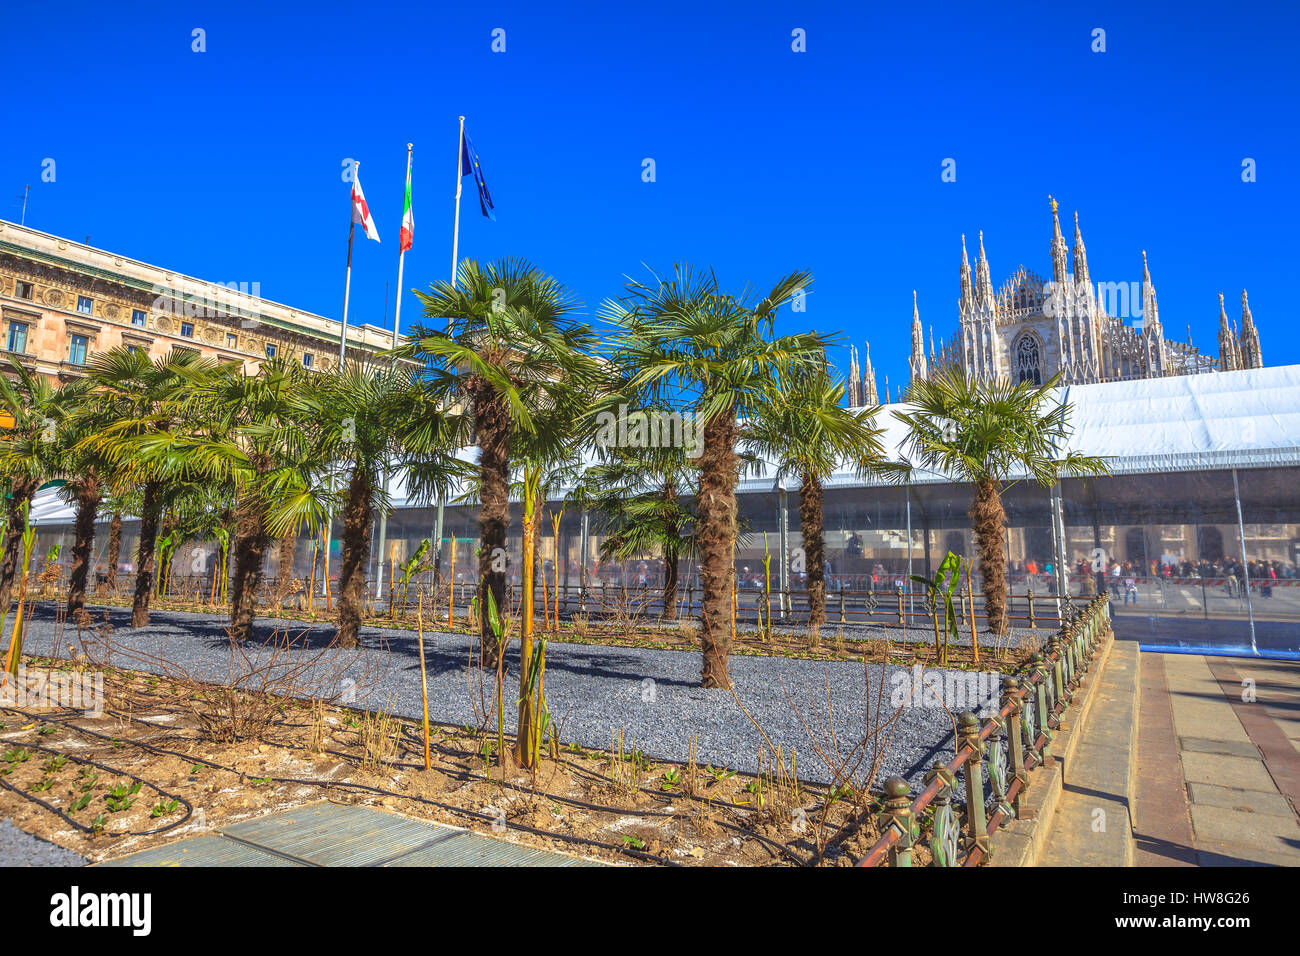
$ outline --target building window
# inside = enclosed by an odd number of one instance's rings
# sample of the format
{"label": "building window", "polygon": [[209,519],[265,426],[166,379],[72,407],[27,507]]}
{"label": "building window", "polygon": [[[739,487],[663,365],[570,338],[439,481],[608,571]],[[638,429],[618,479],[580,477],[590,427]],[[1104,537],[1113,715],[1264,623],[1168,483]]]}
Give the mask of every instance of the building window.
{"label": "building window", "polygon": [[132,314],[131,325],[139,327],[145,327],[146,323],[146,314],[143,310],[133,309]]}
{"label": "building window", "polygon": [[8,328],[8,340],[7,345],[8,351],[15,353],[24,353],[27,339],[27,325],[21,322],[11,321]]}
{"label": "building window", "polygon": [[303,366],[309,368],[313,367],[314,357],[312,353],[304,352],[302,362]]}
{"label": "building window", "polygon": [[266,355],[268,359],[272,359],[276,358],[277,348],[275,344],[268,343],[265,348],[266,350]]}
{"label": "building window", "polygon": [[194,323],[182,322],[180,328],[180,333],[182,337],[193,338],[194,336]]}
{"label": "building window", "polygon": [[135,345],[127,345],[126,347],[129,354],[133,355],[139,352],[140,348]]}
{"label": "building window", "polygon": [[70,336],[69,346],[68,363],[76,365],[84,365],[87,357],[88,343],[88,337],[80,334],[74,334]]}
{"label": "building window", "polygon": [[34,297],[34,288],[31,282],[20,281],[16,281],[15,290],[15,296],[19,298],[30,300]]}
{"label": "building window", "polygon": [[90,297],[82,296],[78,296],[77,303],[77,311],[82,314],[89,315],[93,314],[93,301]]}
{"label": "building window", "polygon": [[1027,382],[1036,385],[1041,385],[1042,381],[1039,346],[1035,338],[1027,334],[1019,339],[1015,350],[1016,376],[1018,384]]}
{"label": "building window", "polygon": [[236,333],[226,333],[226,347],[233,350],[238,350],[238,337]]}

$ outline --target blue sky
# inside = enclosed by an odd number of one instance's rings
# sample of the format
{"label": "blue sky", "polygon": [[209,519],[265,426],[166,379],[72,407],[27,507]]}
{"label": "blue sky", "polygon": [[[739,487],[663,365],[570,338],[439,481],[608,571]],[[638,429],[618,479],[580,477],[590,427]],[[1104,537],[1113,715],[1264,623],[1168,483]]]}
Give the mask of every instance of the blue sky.
{"label": "blue sky", "polygon": [[[768,285],[798,267],[815,274],[806,314],[781,313],[780,328],[842,332],[845,342],[870,340],[879,377],[905,381],[912,289],[918,290],[922,320],[943,335],[955,330],[961,234],[983,230],[996,286],[1021,264],[1050,276],[1048,193],[1080,216],[1094,281],[1138,281],[1146,248],[1167,334],[1217,351],[1217,292],[1238,317],[1240,289],[1248,288],[1267,364],[1300,363],[1290,288],[1296,288],[1297,25],[1296,5],[1127,4],[939,5],[882,10],[813,3],[192,4],[164,6],[9,3],[0,216],[17,220],[16,196],[32,184],[27,225],[210,280],[259,283],[264,296],[331,317],[341,312],[348,204],[341,163],[354,157],[384,242],[357,241],[350,317],[379,324],[393,310],[406,142],[415,142],[415,248],[407,255],[404,286],[422,288],[449,273],[458,114],[465,114],[497,205],[497,223],[481,218],[469,179],[462,214],[462,256],[525,255],[564,281],[592,312],[646,263],[665,270],[678,260],[715,267],[727,286]],[[1242,183],[1242,159],[1256,160],[1257,182]],[[941,182],[943,159],[956,159],[957,182]],[[418,313],[415,296],[405,294],[402,328]],[[206,30],[206,53],[191,52],[193,28]],[[1091,52],[1093,28],[1106,30],[1106,53]],[[791,51],[793,29],[806,30],[807,53]],[[491,52],[493,29],[505,29],[506,52]],[[43,159],[55,159],[56,181],[41,182]],[[655,160],[657,181],[642,182],[643,159]]]}

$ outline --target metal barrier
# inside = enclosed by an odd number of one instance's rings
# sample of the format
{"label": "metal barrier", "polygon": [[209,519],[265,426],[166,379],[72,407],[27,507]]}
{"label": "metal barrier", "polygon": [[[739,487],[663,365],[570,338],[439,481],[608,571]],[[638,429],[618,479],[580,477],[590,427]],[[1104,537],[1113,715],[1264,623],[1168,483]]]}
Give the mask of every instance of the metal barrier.
{"label": "metal barrier", "polygon": [[[957,731],[958,752],[950,762],[935,764],[925,777],[925,788],[913,801],[907,781],[893,775],[884,784],[883,811],[877,819],[885,833],[855,866],[872,867],[886,862],[893,866],[911,866],[914,846],[922,839],[921,814],[934,806],[928,837],[934,866],[976,866],[990,858],[992,839],[1002,824],[1018,815],[1031,770],[1049,760],[1053,729],[1059,728],[1059,717],[1072,700],[1083,676],[1091,667],[1096,651],[1111,631],[1109,599],[1104,593],[1091,600],[1083,610],[1049,639],[1047,655],[1033,654],[1025,682],[1014,676],[1003,677],[1000,711],[981,726],[977,716],[968,711],[959,715]],[[960,823],[951,803],[959,771],[964,778],[965,812]]]}
{"label": "metal barrier", "polygon": [[[581,614],[593,619],[615,619],[630,623],[652,622],[663,618],[662,589],[644,584],[629,586],[601,583],[584,586],[550,581],[544,602],[540,582],[535,587],[534,613],[539,620],[547,614],[570,617]],[[876,624],[930,627],[935,610],[922,591],[897,587],[887,591],[876,588],[827,590],[825,594],[826,626]],[[737,609],[737,624],[743,627],[765,627],[770,602],[772,624],[805,627],[811,614],[807,590],[737,588],[732,590]],[[388,616],[390,606],[398,617],[414,615],[421,595],[427,615],[437,606],[446,614],[449,593],[448,582],[412,581],[408,589],[390,580],[378,595],[369,581],[365,592],[368,611]],[[1014,625],[1053,628],[1069,618],[1075,598],[1036,594],[1032,587],[1008,594],[1008,618]],[[166,580],[164,592],[156,600],[225,607],[210,574],[171,574]],[[300,580],[296,589],[283,591],[272,576],[263,577],[255,602],[265,609],[306,609],[309,600]],[[680,586],[672,620],[698,618],[702,613],[702,591],[691,581]],[[961,620],[988,626],[981,594],[965,589],[953,598]],[[477,588],[475,580],[457,580],[454,597],[457,614],[468,613]],[[113,589],[105,578],[97,582],[95,595],[129,597],[134,578],[122,573]],[[319,580],[310,606],[319,613],[337,604],[337,584],[332,578],[330,600],[319,593]],[[507,588],[505,614],[514,615],[522,603],[522,586],[514,583]]]}

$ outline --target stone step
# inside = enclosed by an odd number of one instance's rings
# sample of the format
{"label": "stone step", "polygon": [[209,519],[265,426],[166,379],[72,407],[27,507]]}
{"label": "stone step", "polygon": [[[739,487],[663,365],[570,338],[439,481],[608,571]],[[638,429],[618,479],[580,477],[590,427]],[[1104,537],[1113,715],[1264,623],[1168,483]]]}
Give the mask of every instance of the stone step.
{"label": "stone step", "polygon": [[1083,867],[1132,865],[1134,857],[1133,827],[1138,717],[1139,645],[1135,642],[1116,642],[1099,676],[1097,696],[1082,735],[1071,758],[1063,765],[1063,788],[1039,863],[1043,866]]}

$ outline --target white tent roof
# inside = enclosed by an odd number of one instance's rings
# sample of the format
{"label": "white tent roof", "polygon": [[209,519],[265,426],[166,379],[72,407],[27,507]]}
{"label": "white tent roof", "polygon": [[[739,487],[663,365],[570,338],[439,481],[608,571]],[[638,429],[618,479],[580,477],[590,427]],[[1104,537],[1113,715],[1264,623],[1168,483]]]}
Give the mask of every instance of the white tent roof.
{"label": "white tent roof", "polygon": [[[1061,396],[1074,407],[1070,419],[1074,431],[1066,449],[1107,457],[1112,473],[1122,474],[1300,465],[1300,364],[1268,368],[1063,387]],[[73,521],[73,510],[63,502],[55,488],[39,491],[32,505],[33,524],[64,524]],[[906,428],[891,414],[906,404],[886,405],[876,418],[889,458],[901,462]],[[846,468],[835,473],[825,483],[827,487],[867,487],[886,483],[881,479],[862,479]],[[748,476],[740,482],[740,492],[766,491],[772,489],[774,469],[767,467],[764,477]],[[409,503],[399,476],[390,492],[397,508]],[[917,475],[913,481],[943,481],[944,475]],[[465,457],[475,457],[471,449]]]}
{"label": "white tent roof", "polygon": [[[1300,465],[1300,364],[1267,368],[1062,387],[1058,392],[1072,407],[1070,422],[1073,433],[1064,450],[1105,457],[1112,473],[1123,474]],[[891,413],[908,408],[907,404],[886,405],[875,421],[886,430],[882,440],[891,460],[904,461],[905,426]],[[850,471],[837,472],[827,485],[849,487],[882,484],[881,479],[862,481]],[[745,482],[770,487],[769,481]],[[931,475],[928,480],[946,480],[943,476]]]}

